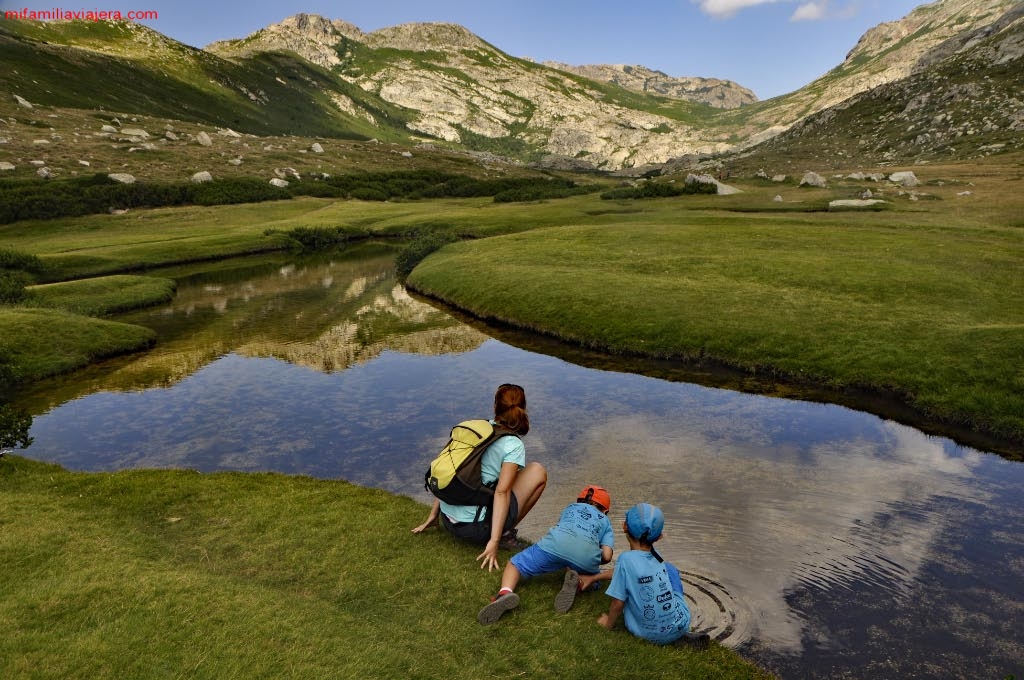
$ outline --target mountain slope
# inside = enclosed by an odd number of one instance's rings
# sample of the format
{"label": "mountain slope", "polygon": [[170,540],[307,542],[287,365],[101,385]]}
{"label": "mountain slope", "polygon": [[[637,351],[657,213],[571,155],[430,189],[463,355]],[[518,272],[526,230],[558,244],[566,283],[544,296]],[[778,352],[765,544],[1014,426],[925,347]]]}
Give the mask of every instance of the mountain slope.
{"label": "mountain slope", "polygon": [[731,121],[739,127],[739,136],[755,143],[780,132],[801,119],[876,87],[902,79],[927,67],[926,55],[943,43],[958,36],[984,29],[1019,4],[1021,0],[938,0],[916,8],[904,18],[876,26],[864,34],[842,63],[808,85],[792,93],[753,105],[731,115],[726,112],[720,122],[726,124]]}
{"label": "mountain slope", "polygon": [[641,94],[510,56],[459,26],[441,23],[400,25],[365,34],[349,25],[342,26],[321,17],[298,15],[240,40],[210,45],[207,49],[227,59],[281,49],[297,50],[306,58],[329,66],[337,77],[405,111],[409,131],[414,135],[516,156],[555,156],[575,160],[578,165],[608,169],[661,162],[681,153],[709,153],[723,150],[729,147],[728,134],[709,126],[694,124],[708,117],[711,109],[690,103]]}
{"label": "mountain slope", "polygon": [[547,66],[572,73],[597,81],[609,82],[634,91],[682,99],[715,107],[729,109],[751,104],[757,101],[756,95],[750,90],[731,81],[713,78],[693,77],[674,78],[660,71],[653,70],[640,65],[591,65],[575,66],[558,62],[542,62]]}
{"label": "mountain slope", "polygon": [[1024,91],[1021,84],[1024,71],[1024,4],[1018,4],[988,25],[954,35],[919,56],[909,76],[862,92],[839,104],[804,119],[784,133],[744,154],[761,162],[766,158],[813,159],[821,165],[836,167],[848,165],[850,157],[872,164],[903,164],[933,160],[979,158],[999,152],[1024,150]]}

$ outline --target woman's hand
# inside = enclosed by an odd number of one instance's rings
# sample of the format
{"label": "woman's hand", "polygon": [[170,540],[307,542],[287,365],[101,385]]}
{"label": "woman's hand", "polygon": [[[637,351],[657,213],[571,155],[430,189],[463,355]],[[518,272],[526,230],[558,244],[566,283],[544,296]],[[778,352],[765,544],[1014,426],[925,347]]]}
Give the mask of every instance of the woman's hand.
{"label": "woman's hand", "polygon": [[491,538],[488,542],[483,552],[477,556],[476,560],[481,560],[481,568],[487,567],[489,572],[500,567],[497,557],[497,554],[500,540]]}
{"label": "woman's hand", "polygon": [[436,498],[433,503],[429,514],[427,520],[423,523],[412,529],[412,533],[418,534],[429,528],[438,524],[440,509],[440,503]]}

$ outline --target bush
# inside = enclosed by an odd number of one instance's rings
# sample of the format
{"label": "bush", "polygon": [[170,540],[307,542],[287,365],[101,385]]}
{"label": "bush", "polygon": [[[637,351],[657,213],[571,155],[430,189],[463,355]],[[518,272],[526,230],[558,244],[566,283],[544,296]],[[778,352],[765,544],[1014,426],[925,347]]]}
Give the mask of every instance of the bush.
{"label": "bush", "polygon": [[623,187],[603,192],[600,197],[605,200],[673,197],[692,194],[716,194],[718,189],[714,182],[703,182],[694,180],[682,183],[652,182],[647,182],[635,187]]}
{"label": "bush", "polygon": [[0,303],[18,303],[26,297],[26,293],[25,286],[32,284],[32,278],[25,272],[19,271],[0,269]]}
{"label": "bush", "polygon": [[7,404],[0,404],[0,450],[17,447],[26,448],[34,441],[28,434],[32,424],[32,415],[19,408],[15,408]]}
{"label": "bush", "polygon": [[0,249],[0,269],[18,270],[36,273],[41,272],[43,268],[42,262],[37,256],[9,249]]}
{"label": "bush", "polygon": [[418,264],[430,254],[448,244],[459,240],[458,236],[452,231],[445,230],[441,231],[422,232],[416,235],[399,253],[396,259],[396,271],[399,278],[403,281],[414,268]]}
{"label": "bush", "polygon": [[370,235],[367,231],[340,226],[335,227],[297,227],[285,233],[298,244],[302,250],[322,250],[353,241],[360,238],[364,238]]}

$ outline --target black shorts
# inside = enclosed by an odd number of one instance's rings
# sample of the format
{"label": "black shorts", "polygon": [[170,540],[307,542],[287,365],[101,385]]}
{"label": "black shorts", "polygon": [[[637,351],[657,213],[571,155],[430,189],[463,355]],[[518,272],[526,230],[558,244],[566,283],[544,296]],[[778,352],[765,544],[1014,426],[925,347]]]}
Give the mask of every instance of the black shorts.
{"label": "black shorts", "polygon": [[[474,522],[453,522],[442,512],[440,518],[444,528],[455,537],[473,544],[484,545],[491,539],[491,529],[490,512],[485,520]],[[518,501],[514,493],[510,493],[509,509],[504,528],[503,533],[513,528],[518,520]]]}

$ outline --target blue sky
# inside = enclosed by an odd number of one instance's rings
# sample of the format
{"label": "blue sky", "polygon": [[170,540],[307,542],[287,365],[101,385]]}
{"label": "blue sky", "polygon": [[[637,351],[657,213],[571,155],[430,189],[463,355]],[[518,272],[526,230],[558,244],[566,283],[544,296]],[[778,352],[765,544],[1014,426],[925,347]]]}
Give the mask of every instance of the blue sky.
{"label": "blue sky", "polygon": [[640,64],[673,75],[727,78],[753,90],[761,100],[796,90],[840,63],[866,30],[882,22],[899,19],[924,2],[917,0],[648,0],[644,2],[613,2],[606,0],[474,0],[306,0],[288,4],[266,0],[219,0],[102,0],[83,3],[79,0],[0,0],[0,8],[75,11],[157,11],[159,20],[143,22],[177,40],[198,47],[220,39],[239,38],[300,11],[347,21],[366,31],[408,22],[441,21],[461,24],[485,40],[513,56],[578,64],[611,63]]}

